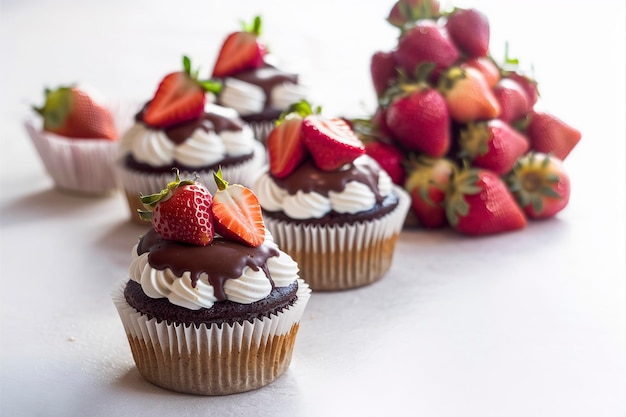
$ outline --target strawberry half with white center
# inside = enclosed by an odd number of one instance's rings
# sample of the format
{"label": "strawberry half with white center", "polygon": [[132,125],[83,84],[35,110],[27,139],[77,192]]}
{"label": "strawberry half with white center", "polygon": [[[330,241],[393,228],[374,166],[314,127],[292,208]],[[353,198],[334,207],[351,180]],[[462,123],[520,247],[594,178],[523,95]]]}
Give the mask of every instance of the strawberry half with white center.
{"label": "strawberry half with white center", "polygon": [[314,162],[319,169],[326,171],[331,171],[336,170],[349,163],[365,153],[365,148],[362,142],[355,134],[348,123],[344,119],[338,118],[327,118],[319,114],[313,114],[304,118],[302,124],[302,128],[304,143],[312,157]]}
{"label": "strawberry half with white center", "polygon": [[154,96],[146,108],[142,120],[148,125],[155,128],[164,128],[196,119],[203,114],[206,100],[206,91],[210,91],[216,94],[221,90],[221,84],[214,81],[198,81],[198,72],[191,73],[191,61],[186,55],[183,59],[183,70],[166,75],[161,82]]}
{"label": "strawberry half with white center", "polygon": [[54,90],[46,89],[44,106],[39,108],[33,106],[33,110],[43,117],[43,131],[71,138],[116,140],[118,136],[111,113],[107,108],[97,102],[85,91],[76,87],[70,86],[68,87],[60,87]]}
{"label": "strawberry half with white center", "polygon": [[218,55],[213,71],[212,77],[226,77],[245,70],[258,68],[263,66],[265,56],[267,51],[265,46],[258,39],[261,32],[261,18],[256,16],[251,25],[245,25],[242,31],[234,32],[228,35],[223,44]]}
{"label": "strawberry half with white center", "polygon": [[213,175],[218,188],[213,198],[212,210],[216,232],[224,238],[242,243],[252,247],[259,247],[265,241],[265,227],[260,206],[257,196],[248,188],[238,184],[229,185],[222,177],[221,168]]}
{"label": "strawberry half with white center", "polygon": [[171,182],[160,193],[142,196],[141,200],[147,211],[139,211],[140,217],[147,221],[151,221],[155,230],[162,238],[170,240],[202,246],[208,246],[213,240],[214,236],[213,217],[211,209],[213,202],[212,196],[208,189],[201,183],[191,180],[181,180],[177,169],[175,180]]}
{"label": "strawberry half with white center", "polygon": [[555,215],[568,205],[570,194],[570,180],[563,167],[562,161],[552,155],[540,153],[531,152],[518,160],[513,171],[506,177],[509,188],[513,193],[528,217],[535,219],[548,218]]}
{"label": "strawberry half with white center", "polygon": [[470,235],[486,235],[516,230],[524,228],[527,223],[525,215],[501,178],[490,170],[471,168],[466,168],[454,174],[447,192],[445,200],[445,209],[448,222],[453,229],[459,232]]}
{"label": "strawberry half with white center", "polygon": [[314,113],[310,105],[305,99],[290,106],[280,117],[276,123],[276,127],[271,131],[266,141],[266,145],[268,153],[269,165],[270,173],[277,178],[283,178],[287,176],[297,168],[307,155],[307,150],[304,144],[302,129],[303,118]]}

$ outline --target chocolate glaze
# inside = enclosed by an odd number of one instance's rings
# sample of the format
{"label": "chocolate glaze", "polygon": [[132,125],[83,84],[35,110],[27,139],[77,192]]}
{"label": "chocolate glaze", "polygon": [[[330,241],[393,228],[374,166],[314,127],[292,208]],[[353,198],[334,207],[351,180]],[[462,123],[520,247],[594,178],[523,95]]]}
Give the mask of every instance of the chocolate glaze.
{"label": "chocolate glaze", "polygon": [[323,171],[316,167],[312,160],[308,158],[288,176],[281,179],[272,177],[276,184],[280,187],[287,190],[290,195],[294,195],[300,190],[306,193],[314,191],[327,197],[329,191],[340,192],[344,190],[347,183],[351,181],[356,181],[365,184],[372,190],[376,197],[376,202],[379,203],[383,200],[378,190],[378,182],[379,168],[373,165],[360,163],[347,165],[347,168],[333,171]]}
{"label": "chocolate glaze", "polygon": [[229,166],[246,162],[250,160],[255,156],[252,152],[251,154],[234,157],[226,157],[219,161],[218,163],[210,165],[197,167],[191,167],[181,163],[175,159],[172,164],[160,166],[153,166],[139,162],[130,154],[126,155],[124,161],[127,168],[142,172],[159,173],[172,172],[172,168],[177,168],[182,171],[192,172],[199,171],[217,171],[220,166],[222,167]]}
{"label": "chocolate glaze", "polygon": [[221,328],[222,324],[242,323],[247,320],[251,322],[255,319],[269,316],[278,313],[294,304],[297,300],[298,283],[296,281],[287,287],[274,287],[268,297],[250,304],[240,304],[226,300],[217,302],[210,308],[202,308],[198,310],[192,310],[171,304],[166,298],[154,299],[147,296],[143,291],[140,285],[134,281],[130,280],[125,287],[124,293],[126,301],[135,309],[151,318],[155,318],[159,322],[165,321],[169,323],[182,323],[188,326],[194,325],[198,327],[203,323],[208,324],[216,324]]}
{"label": "chocolate glaze", "polygon": [[266,265],[267,259],[273,256],[278,256],[279,252],[276,247],[264,244],[258,247],[251,247],[217,237],[209,246],[196,246],[163,239],[152,229],[140,238],[137,250],[138,256],[149,251],[148,262],[154,268],[161,271],[169,267],[176,276],[180,276],[187,271],[191,273],[192,286],[195,286],[202,273],[207,273],[209,282],[214,288],[214,294],[219,301],[226,300],[226,295],[223,287],[225,280],[239,278],[242,274],[243,269],[247,266],[256,271],[262,269],[274,287]]}
{"label": "chocolate glaze", "polygon": [[284,109],[271,108],[270,103],[272,90],[277,86],[285,83],[298,84],[298,74],[284,72],[269,64],[265,64],[265,66],[256,69],[243,71],[237,74],[228,77],[233,78],[255,85],[263,89],[266,97],[263,110],[259,113],[251,115],[241,116],[244,121],[249,122],[254,122],[277,119]]}

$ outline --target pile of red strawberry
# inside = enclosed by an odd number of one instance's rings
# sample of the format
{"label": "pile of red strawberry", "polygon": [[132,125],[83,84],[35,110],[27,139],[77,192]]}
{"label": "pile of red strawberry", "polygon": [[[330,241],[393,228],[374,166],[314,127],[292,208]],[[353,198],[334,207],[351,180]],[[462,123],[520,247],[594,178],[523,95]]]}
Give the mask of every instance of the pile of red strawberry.
{"label": "pile of red strawberry", "polygon": [[270,173],[277,178],[284,178],[290,174],[306,159],[310,157],[319,169],[325,171],[334,171],[353,161],[365,153],[364,145],[344,119],[338,118],[328,118],[321,115],[319,108],[313,110],[308,102],[304,100],[294,104],[280,116],[277,125],[267,138],[266,147],[267,145]]}
{"label": "pile of red strawberry", "polygon": [[524,228],[528,219],[551,217],[567,205],[570,191],[568,175],[563,171],[562,162],[582,137],[580,132],[553,115],[536,109],[538,94],[536,81],[513,65],[514,61],[507,58],[505,63],[499,65],[489,54],[490,27],[487,17],[479,10],[456,8],[448,12],[440,11],[438,0],[399,0],[390,11],[387,21],[401,30],[394,50],[375,52],[371,58],[371,76],[379,105],[370,120],[352,120],[354,129],[366,143],[366,152],[379,161],[396,183],[405,187],[412,197],[412,212],[423,227],[450,226],[459,232],[476,235],[502,232]]}
{"label": "pile of red strawberry", "polygon": [[164,239],[200,246],[206,246],[212,243],[217,232],[222,238],[253,247],[259,247],[265,240],[265,228],[259,203],[255,194],[248,188],[238,184],[229,185],[222,177],[221,170],[214,174],[218,190],[214,195],[202,184],[193,180],[181,180],[177,169],[175,180],[169,183],[160,193],[142,196],[142,202],[147,210],[139,212],[142,219],[151,222],[156,232]]}

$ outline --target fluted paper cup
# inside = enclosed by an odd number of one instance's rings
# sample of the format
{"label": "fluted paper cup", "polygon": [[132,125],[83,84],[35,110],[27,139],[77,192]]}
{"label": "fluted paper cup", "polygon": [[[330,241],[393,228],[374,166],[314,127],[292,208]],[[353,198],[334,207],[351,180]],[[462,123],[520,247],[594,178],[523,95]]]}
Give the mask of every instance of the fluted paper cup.
{"label": "fluted paper cup", "polygon": [[[43,122],[41,117],[32,112],[24,119],[24,125],[36,149],[48,175],[52,178],[57,189],[73,193],[92,196],[100,196],[112,193],[118,188],[114,167],[117,156],[119,140],[69,138],[43,131]],[[135,103],[111,103],[106,105],[113,115],[117,132],[121,134],[132,120],[138,108]]]}
{"label": "fluted paper cup", "polygon": [[277,244],[297,262],[300,269],[300,277],[304,279],[314,291],[328,291],[350,289],[370,284],[382,278],[391,266],[398,236],[402,228],[409,208],[410,198],[402,188],[394,186],[399,202],[394,210],[377,219],[346,224],[323,225],[300,223],[296,221],[286,221],[265,217],[265,223]]}
{"label": "fluted paper cup", "polygon": [[271,383],[286,371],[290,364],[301,317],[310,297],[311,290],[303,280],[298,279],[297,302],[278,313],[232,325],[202,324],[197,326],[157,320],[139,312],[128,304],[124,296],[125,280],[114,288],[112,297],[126,333],[137,369],[146,380],[160,387],[179,392],[202,395],[224,395],[253,390]]}

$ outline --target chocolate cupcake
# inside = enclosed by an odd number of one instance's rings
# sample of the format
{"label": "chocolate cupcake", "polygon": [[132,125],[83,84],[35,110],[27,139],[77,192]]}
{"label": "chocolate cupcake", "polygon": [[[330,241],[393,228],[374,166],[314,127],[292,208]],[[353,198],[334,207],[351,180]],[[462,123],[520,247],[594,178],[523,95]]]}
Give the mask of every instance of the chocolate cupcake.
{"label": "chocolate cupcake", "polygon": [[[117,175],[126,195],[132,220],[138,223],[143,223],[137,214],[137,210],[143,207],[140,201],[140,193],[157,193],[170,176],[174,167],[178,168],[185,177],[196,175],[200,182],[213,185],[212,172],[221,167],[225,177],[229,178],[234,182],[246,185],[252,184],[259,170],[265,162],[265,150],[255,138],[252,129],[240,118],[235,110],[205,101],[204,90],[201,91],[202,102],[190,116],[183,119],[177,118],[172,121],[155,122],[153,116],[147,117],[148,113],[158,97],[159,91],[171,74],[164,78],[155,95],[136,115],[132,126],[124,132],[120,142],[117,165]],[[175,74],[191,83],[195,82],[186,70]],[[177,103],[159,103],[160,107],[172,106],[172,113],[176,112]],[[209,190],[214,193],[215,187],[211,185]]]}
{"label": "chocolate cupcake", "polygon": [[[305,98],[308,90],[299,82],[299,75],[279,69],[263,43],[259,39],[261,32],[261,18],[257,15],[252,24],[240,31],[231,33],[225,39],[215,63],[212,76],[222,81],[223,87],[216,98],[216,103],[235,109],[243,120],[251,126],[257,139],[264,142],[282,112],[288,109],[291,104]],[[243,49],[247,51],[246,55],[241,54]]]}
{"label": "chocolate cupcake", "polygon": [[364,154],[363,145],[343,120],[326,118],[308,111],[298,111],[288,114],[268,137],[269,169],[261,174],[254,186],[260,202],[266,224],[280,246],[295,259],[300,268],[301,275],[314,290],[337,290],[353,288],[373,283],[383,277],[391,266],[396,243],[409,207],[409,197],[403,189],[394,185],[389,176],[374,159]]}
{"label": "chocolate cupcake", "polygon": [[[177,181],[169,185],[159,201],[152,199],[154,228],[143,235],[133,249],[129,276],[114,289],[113,298],[125,330],[135,363],[140,373],[147,381],[170,390],[201,395],[223,395],[252,390],[269,384],[285,372],[290,363],[301,316],[310,296],[310,288],[298,275],[298,267],[291,257],[279,249],[258,219],[230,219],[229,226],[240,235],[256,234],[255,240],[231,239],[227,230],[219,229],[220,210],[213,207],[222,203],[218,191],[213,198],[206,188],[194,181]],[[188,205],[196,215],[187,217],[178,210],[168,209],[167,204],[178,205],[181,198],[197,203]],[[183,239],[185,233],[173,232],[175,223],[182,226],[176,230],[200,230],[193,238]],[[261,214],[258,206],[249,207],[253,217]],[[250,196],[252,191],[233,184],[231,188],[245,189]],[[213,230],[222,230],[222,236]]]}

